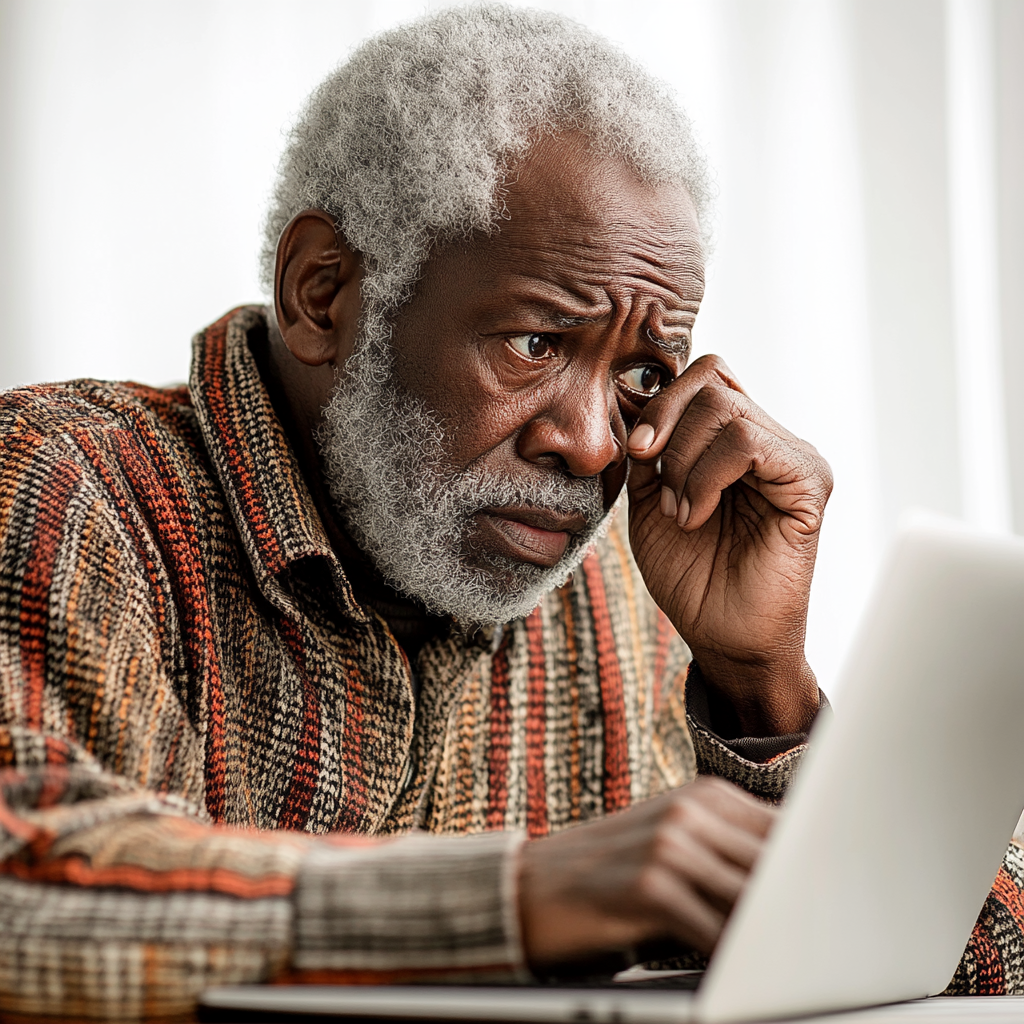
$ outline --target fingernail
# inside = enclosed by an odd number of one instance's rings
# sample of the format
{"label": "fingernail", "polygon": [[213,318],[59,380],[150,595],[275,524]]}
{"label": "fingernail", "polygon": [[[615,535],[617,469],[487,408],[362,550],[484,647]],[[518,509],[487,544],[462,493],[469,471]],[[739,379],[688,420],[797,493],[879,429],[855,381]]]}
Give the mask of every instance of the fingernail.
{"label": "fingernail", "polygon": [[668,487],[662,487],[660,507],[662,514],[667,517],[673,517],[676,515],[677,507],[676,497],[672,489]]}
{"label": "fingernail", "polygon": [[678,503],[677,522],[680,527],[684,527],[689,517],[690,509],[690,504],[685,495],[681,495]]}
{"label": "fingernail", "polygon": [[645,451],[653,444],[655,437],[655,429],[649,424],[641,424],[634,429],[629,438],[628,447],[636,451]]}

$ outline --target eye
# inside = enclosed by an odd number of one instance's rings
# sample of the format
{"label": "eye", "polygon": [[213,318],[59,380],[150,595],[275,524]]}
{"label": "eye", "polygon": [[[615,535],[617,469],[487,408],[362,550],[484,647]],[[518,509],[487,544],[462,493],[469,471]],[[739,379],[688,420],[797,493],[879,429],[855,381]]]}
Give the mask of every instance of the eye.
{"label": "eye", "polygon": [[657,394],[673,380],[672,375],[662,367],[655,364],[646,364],[629,369],[618,376],[618,380],[621,385],[628,390],[644,397],[652,397]]}
{"label": "eye", "polygon": [[514,336],[508,339],[508,343],[517,353],[526,358],[536,360],[548,358],[554,354],[555,342],[554,336],[541,333]]}

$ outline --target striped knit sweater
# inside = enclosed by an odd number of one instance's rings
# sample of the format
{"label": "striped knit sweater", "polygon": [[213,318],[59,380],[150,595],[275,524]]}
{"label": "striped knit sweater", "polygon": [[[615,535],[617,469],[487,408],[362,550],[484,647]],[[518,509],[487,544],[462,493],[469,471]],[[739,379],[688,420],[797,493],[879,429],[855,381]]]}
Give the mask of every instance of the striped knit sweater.
{"label": "striped knit sweater", "polygon": [[[8,392],[0,403],[0,1012],[11,1014],[127,1019],[187,1016],[208,984],[282,979],[349,982],[524,975],[516,912],[515,856],[522,840],[616,811],[707,772],[722,774],[765,798],[779,799],[804,750],[799,739],[755,761],[744,741],[724,743],[683,700],[689,653],[647,595],[620,531],[613,530],[574,576],[523,621],[468,636],[457,629],[429,643],[418,656],[416,700],[406,657],[381,618],[355,601],[260,379],[249,345],[267,332],[263,310],[243,307],[197,336],[189,389],[80,381]],[[955,982],[964,992],[1023,988],[1021,852],[1012,847]]]}

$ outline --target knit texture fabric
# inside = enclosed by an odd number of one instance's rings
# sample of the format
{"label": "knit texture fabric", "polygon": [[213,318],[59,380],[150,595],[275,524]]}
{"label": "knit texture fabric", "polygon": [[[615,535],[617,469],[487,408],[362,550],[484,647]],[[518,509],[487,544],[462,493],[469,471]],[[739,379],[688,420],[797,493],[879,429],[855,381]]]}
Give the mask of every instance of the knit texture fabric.
{"label": "knit texture fabric", "polygon": [[[273,980],[350,982],[525,977],[516,911],[515,857],[524,835],[537,836],[604,815],[691,780],[700,766],[773,800],[783,793],[803,751],[803,742],[763,763],[748,760],[685,710],[688,651],[649,597],[618,527],[589,555],[570,584],[550,594],[533,614],[502,629],[466,633],[456,628],[427,644],[417,657],[418,698],[414,701],[408,661],[382,618],[355,602],[258,373],[251,346],[266,343],[265,311],[239,308],[196,337],[189,389],[81,381],[15,390],[0,399],[0,1013],[122,1019],[186,1017],[208,985]],[[992,895],[1006,911],[990,929],[983,916],[959,977],[963,991],[1021,990],[1019,855]]]}

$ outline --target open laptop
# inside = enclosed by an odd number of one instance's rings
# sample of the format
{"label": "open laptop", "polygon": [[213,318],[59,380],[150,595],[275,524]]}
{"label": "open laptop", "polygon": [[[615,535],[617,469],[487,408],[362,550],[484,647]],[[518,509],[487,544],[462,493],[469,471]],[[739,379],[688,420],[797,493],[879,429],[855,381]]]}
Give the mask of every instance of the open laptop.
{"label": "open laptop", "polygon": [[304,987],[242,986],[207,990],[200,1019],[270,1019],[279,1014],[462,1020],[696,1022],[705,1024],[774,1019],[919,999],[943,991],[956,968],[1024,805],[1024,540],[977,533],[949,522],[917,519],[901,530],[844,669],[841,711],[815,727],[808,755],[760,861],[696,990],[439,987]]}

